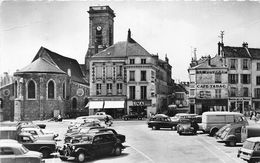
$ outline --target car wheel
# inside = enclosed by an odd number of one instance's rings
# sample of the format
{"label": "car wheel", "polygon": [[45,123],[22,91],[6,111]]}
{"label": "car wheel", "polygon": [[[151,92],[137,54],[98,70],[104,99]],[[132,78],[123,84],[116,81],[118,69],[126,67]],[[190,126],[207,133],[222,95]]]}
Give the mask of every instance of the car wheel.
{"label": "car wheel", "polygon": [[66,157],[61,157],[59,158],[63,161],[67,161],[68,158]]}
{"label": "car wheel", "polygon": [[219,129],[215,128],[213,129],[212,129],[209,135],[212,136],[214,136],[218,130]]}
{"label": "car wheel", "polygon": [[236,142],[234,141],[232,141],[227,144],[232,147],[236,146]]}
{"label": "car wheel", "polygon": [[121,155],[122,151],[122,148],[120,146],[116,146],[114,149],[114,152],[113,152],[115,156],[117,156]]}
{"label": "car wheel", "polygon": [[77,161],[80,162],[84,162],[85,158],[86,158],[85,154],[83,152],[79,152],[77,155]]}
{"label": "car wheel", "polygon": [[182,135],[182,132],[179,132],[179,135]]}
{"label": "car wheel", "polygon": [[50,157],[50,151],[48,149],[44,149],[40,150],[41,154],[42,152],[43,158],[47,158]]}

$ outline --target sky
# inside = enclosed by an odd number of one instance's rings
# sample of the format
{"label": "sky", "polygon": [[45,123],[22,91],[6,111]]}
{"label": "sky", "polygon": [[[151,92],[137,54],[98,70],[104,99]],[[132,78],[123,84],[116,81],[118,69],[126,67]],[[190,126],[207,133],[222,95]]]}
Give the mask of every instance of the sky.
{"label": "sky", "polygon": [[249,47],[254,48],[260,48],[260,1],[237,1],[233,2],[225,1],[220,2],[212,1],[126,1],[122,0],[112,1],[106,1],[101,1],[3,1],[0,6],[0,74],[7,71],[10,75],[17,70],[29,65],[41,46],[67,57],[76,59],[80,64],[84,64],[84,59],[88,48],[89,36],[89,18],[88,11],[90,6],[109,5],[114,11],[116,15],[114,19],[114,43],[121,41],[126,41],[128,28],[131,29],[132,37],[151,54],[158,54],[159,58],[163,59],[167,56],[172,67],[172,78],[176,81],[189,81],[188,72],[189,65],[193,56],[192,49],[197,48],[197,57],[206,56],[210,55],[214,57],[217,53],[217,44],[220,40],[220,31],[224,31],[224,44],[227,46],[242,46],[242,42],[247,42]]}

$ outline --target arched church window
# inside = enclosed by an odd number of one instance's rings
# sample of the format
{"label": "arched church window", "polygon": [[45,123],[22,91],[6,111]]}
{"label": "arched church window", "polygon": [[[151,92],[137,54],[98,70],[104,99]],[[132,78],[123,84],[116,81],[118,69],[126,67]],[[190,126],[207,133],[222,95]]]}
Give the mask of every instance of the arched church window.
{"label": "arched church window", "polygon": [[14,86],[14,95],[16,99],[18,96],[18,90],[17,92],[18,86],[17,81],[15,81]]}
{"label": "arched church window", "polygon": [[47,86],[48,90],[48,99],[54,99],[55,95],[54,97],[55,93],[55,88],[54,83],[51,79],[48,83],[48,88]]}
{"label": "arched church window", "polygon": [[77,108],[77,100],[78,99],[74,98],[72,100],[72,108],[75,109]]}
{"label": "arched church window", "polygon": [[62,86],[63,88],[63,99],[67,98],[66,97],[66,88],[65,81]]}
{"label": "arched church window", "polygon": [[28,99],[35,99],[36,97],[36,85],[34,81],[32,80],[31,79],[28,83],[27,89],[28,95]]}

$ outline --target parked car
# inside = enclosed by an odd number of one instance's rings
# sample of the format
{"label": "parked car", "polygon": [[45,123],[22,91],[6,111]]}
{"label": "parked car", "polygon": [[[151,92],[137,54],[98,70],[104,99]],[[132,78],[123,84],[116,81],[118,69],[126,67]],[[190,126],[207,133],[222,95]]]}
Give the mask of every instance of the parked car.
{"label": "parked car", "polygon": [[113,133],[121,142],[122,143],[124,143],[126,139],[125,135],[120,134],[115,131],[114,129],[110,128],[95,128],[91,129],[87,132],[90,133],[96,133],[109,132]]}
{"label": "parked car", "polygon": [[173,129],[175,128],[177,124],[176,123],[171,121],[170,117],[164,114],[156,114],[156,115],[150,118],[148,122],[148,127],[154,129],[159,130],[161,128],[168,128]]}
{"label": "parked car", "polygon": [[76,132],[67,133],[65,134],[64,143],[68,143],[72,140],[70,139],[78,138],[87,133],[88,133],[88,132],[90,129],[103,128],[105,127],[97,126],[90,126],[88,127],[83,127],[79,128],[76,130],[74,131]]}
{"label": "parked car", "polygon": [[247,138],[254,137],[260,137],[260,129],[259,125],[254,125],[250,126],[242,126],[241,131],[241,142],[244,142]]}
{"label": "parked car", "polygon": [[25,146],[21,144],[14,140],[8,139],[3,139],[1,140],[0,141],[0,162],[5,163],[13,163],[14,161],[17,163],[30,163],[28,162],[37,163],[43,163],[46,161],[42,160],[42,153],[28,150]]}
{"label": "parked car", "polygon": [[222,132],[221,136],[218,137],[218,141],[223,142],[227,145],[230,146],[234,146],[238,143],[241,143],[241,130],[242,126],[246,125],[244,124],[231,124],[233,125],[229,124],[231,125],[226,125],[226,126],[223,132]]}
{"label": "parked car", "polygon": [[125,115],[121,118],[124,120],[126,120],[135,119],[142,120],[143,116],[140,114],[136,113],[132,113],[132,114]]}
{"label": "parked car", "polygon": [[77,119],[86,118],[84,119],[88,118],[97,119],[103,121],[106,117],[110,118],[108,119],[112,121],[113,119],[113,117],[111,115],[107,114],[104,112],[98,112],[96,113],[95,114],[95,115],[84,116],[76,118],[77,121]]}
{"label": "parked car", "polygon": [[28,133],[20,132],[16,130],[16,127],[1,127],[0,130],[0,139],[12,139],[16,140],[30,150],[35,151],[41,152],[42,153],[44,158],[49,157],[51,157],[51,154],[55,152],[56,148],[56,141],[52,140],[39,140],[36,138],[31,135],[33,134]]}
{"label": "parked car", "polygon": [[47,134],[42,131],[42,129],[36,128],[23,128],[22,127],[21,132],[25,132],[30,133],[35,137],[36,137],[40,140],[55,140],[56,137],[58,137],[58,134]]}
{"label": "parked car", "polygon": [[202,126],[203,130],[205,133],[209,133],[210,136],[214,136],[215,134],[219,129],[227,124],[236,124],[240,123],[249,125],[248,124],[248,122],[246,118],[243,114],[236,112],[222,112],[218,111],[220,112],[204,112],[202,115]]}
{"label": "parked car", "polygon": [[232,124],[226,124],[226,125],[222,127],[217,131],[215,135],[214,135],[216,139],[219,139],[224,131],[226,131],[224,130]]}
{"label": "parked car", "polygon": [[175,116],[171,117],[171,121],[176,124],[174,125],[177,126],[179,122],[183,119],[187,119],[194,118],[198,115],[197,114],[193,114],[183,113],[177,113]]}
{"label": "parked car", "polygon": [[188,134],[192,134],[196,135],[197,133],[197,131],[199,127],[197,124],[195,127],[196,121],[195,123],[195,119],[181,119],[178,125],[177,126],[177,133],[179,133],[179,135]]}
{"label": "parked car", "polygon": [[110,154],[117,155],[115,156],[121,155],[122,150],[125,148],[121,143],[122,142],[118,139],[117,139],[115,135],[111,133],[103,132],[105,133],[98,133],[85,135],[83,140],[77,143],[64,145],[63,149],[59,149],[58,151],[60,155],[60,159],[63,161],[70,159],[74,159],[78,162],[83,162],[88,158],[94,158],[98,157],[102,155],[112,155]]}
{"label": "parked car", "polygon": [[238,157],[248,162],[249,163],[256,163],[260,161],[260,137],[254,137],[250,138],[246,139],[247,140],[243,143],[243,147],[238,150],[238,152],[237,157]]}

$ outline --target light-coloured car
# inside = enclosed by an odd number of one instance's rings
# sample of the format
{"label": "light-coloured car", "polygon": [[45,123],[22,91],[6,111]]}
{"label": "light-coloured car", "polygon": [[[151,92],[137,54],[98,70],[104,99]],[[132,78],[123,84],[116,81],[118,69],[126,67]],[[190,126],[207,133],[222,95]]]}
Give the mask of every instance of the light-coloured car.
{"label": "light-coloured car", "polygon": [[42,129],[36,128],[23,128],[22,127],[21,132],[26,132],[31,134],[35,137],[36,137],[40,140],[55,140],[56,137],[58,137],[58,134],[47,134],[42,131]]}
{"label": "light-coloured car", "polygon": [[15,163],[13,162],[26,163],[30,162],[37,163],[43,163],[46,161],[42,160],[42,153],[34,151],[31,151],[29,150],[21,144],[19,143],[15,140],[6,139],[2,139],[1,141],[0,139],[0,162],[3,163]]}

